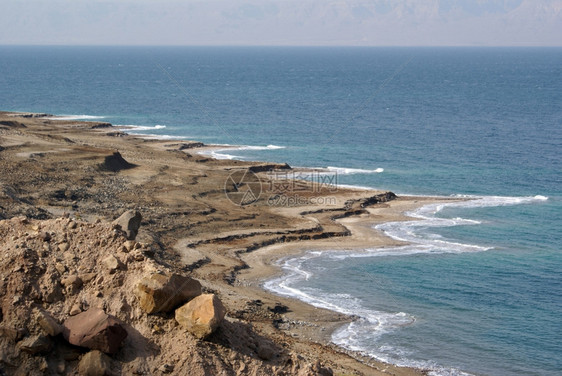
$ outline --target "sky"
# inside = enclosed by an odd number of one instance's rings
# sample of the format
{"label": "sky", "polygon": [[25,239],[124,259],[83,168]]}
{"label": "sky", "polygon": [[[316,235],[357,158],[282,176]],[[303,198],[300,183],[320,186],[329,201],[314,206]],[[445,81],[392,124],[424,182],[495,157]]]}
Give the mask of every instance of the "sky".
{"label": "sky", "polygon": [[34,0],[0,0],[0,45],[239,45],[370,46],[562,46],[562,0],[283,0]]}

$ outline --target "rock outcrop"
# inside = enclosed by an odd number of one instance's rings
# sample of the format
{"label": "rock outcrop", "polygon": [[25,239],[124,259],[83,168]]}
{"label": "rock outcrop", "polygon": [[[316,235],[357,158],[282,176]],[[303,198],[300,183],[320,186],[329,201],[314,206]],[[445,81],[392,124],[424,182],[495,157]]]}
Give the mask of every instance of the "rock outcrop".
{"label": "rock outcrop", "polygon": [[99,165],[100,169],[102,170],[114,172],[118,172],[122,170],[129,169],[136,167],[137,166],[125,160],[119,152],[114,152],[114,153],[105,157],[103,163]]}
{"label": "rock outcrop", "polygon": [[204,294],[195,298],[175,311],[175,320],[197,338],[204,338],[208,336],[216,330],[224,318],[226,310],[219,298],[214,294]]}
{"label": "rock outcrop", "polygon": [[168,275],[159,273],[155,273],[142,279],[137,286],[136,293],[139,299],[141,308],[148,314],[160,312],[169,312],[178,306],[192,299],[201,294],[201,285],[198,281],[188,277],[177,274]]}
{"label": "rock outcrop", "polygon": [[89,310],[68,318],[63,325],[63,336],[71,344],[92,349],[99,350],[106,353],[112,354],[116,353],[127,336],[127,332],[117,318],[107,314],[102,309],[96,308],[90,308]]}

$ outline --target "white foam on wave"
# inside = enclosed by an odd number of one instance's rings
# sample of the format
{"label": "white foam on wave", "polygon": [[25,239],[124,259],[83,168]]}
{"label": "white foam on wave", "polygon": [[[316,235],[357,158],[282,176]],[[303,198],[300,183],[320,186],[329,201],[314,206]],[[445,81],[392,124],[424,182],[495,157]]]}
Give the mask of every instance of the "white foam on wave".
{"label": "white foam on wave", "polygon": [[487,207],[506,206],[539,203],[549,200],[549,197],[540,195],[530,196],[521,196],[517,197],[505,196],[483,196],[461,195],[456,195],[452,197],[465,198],[469,200],[452,203],[447,203],[438,209],[440,210],[446,206],[450,207],[467,208],[476,208]]}
{"label": "white foam on wave", "polygon": [[342,167],[337,167],[329,166],[325,169],[330,172],[335,172],[338,174],[342,175],[363,174],[367,174],[380,173],[384,172],[384,168],[378,168],[370,170],[368,169],[346,168]]}
{"label": "white foam on wave", "polygon": [[132,125],[116,125],[116,127],[126,127],[128,131],[139,131],[154,130],[165,129],[167,125],[162,125],[158,124],[153,126]]}
{"label": "white foam on wave", "polygon": [[227,148],[223,148],[208,150],[200,151],[199,154],[211,157],[215,159],[224,160],[233,160],[235,159],[240,160],[244,160],[244,157],[225,153],[225,151],[243,151],[248,150],[255,151],[276,150],[285,148],[285,146],[272,145],[260,146],[247,145],[239,146],[232,146],[228,144],[221,144],[218,146],[228,146]]}
{"label": "white foam on wave", "polygon": [[494,248],[490,246],[470,244],[466,244],[445,239],[438,235],[430,233],[426,230],[433,228],[473,225],[480,225],[480,221],[458,217],[452,218],[445,218],[437,217],[436,214],[447,208],[455,208],[466,209],[530,204],[546,201],[548,197],[538,195],[536,196],[513,197],[503,196],[457,196],[466,200],[456,202],[428,204],[413,211],[405,213],[409,216],[418,219],[414,221],[388,222],[375,226],[375,228],[382,231],[387,235],[397,240],[407,242],[412,245],[406,247],[410,253],[455,253],[484,251]]}
{"label": "white foam on wave", "polygon": [[137,137],[148,139],[165,140],[182,140],[187,138],[182,136],[166,135],[145,134],[143,133],[134,133],[133,135]]}
{"label": "white foam on wave", "polygon": [[90,120],[101,119],[105,118],[104,116],[84,115],[59,115],[52,117],[51,117],[47,119],[60,120],[60,119],[67,120]]}
{"label": "white foam on wave", "polygon": [[341,188],[347,188],[355,190],[368,191],[375,190],[377,189],[372,187],[353,185],[341,184],[337,183],[339,184],[337,186]]}
{"label": "white foam on wave", "polygon": [[235,150],[258,150],[256,151],[265,150],[274,150],[283,149],[286,147],[284,146],[273,145],[261,146],[255,146],[247,145],[245,146],[235,147]]}

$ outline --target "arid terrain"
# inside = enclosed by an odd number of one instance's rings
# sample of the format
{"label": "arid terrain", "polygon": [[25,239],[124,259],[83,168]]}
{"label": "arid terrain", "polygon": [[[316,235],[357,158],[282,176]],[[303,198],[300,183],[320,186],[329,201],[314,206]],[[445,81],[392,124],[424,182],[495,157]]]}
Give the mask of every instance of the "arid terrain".
{"label": "arid terrain", "polygon": [[[419,375],[425,371],[393,366],[344,350],[329,343],[331,330],[354,318],[270,294],[261,288],[261,282],[279,272],[274,260],[309,249],[389,246],[397,243],[370,228],[373,223],[406,219],[401,213],[427,202],[428,198],[398,198],[391,192],[345,189],[319,182],[292,181],[293,171],[288,165],[212,159],[198,153],[210,147],[197,142],[145,139],[131,135],[106,123],[69,121],[38,114],[0,113],[0,374],[138,374],[217,375]],[[172,309],[151,313],[144,302],[138,285],[157,274],[168,278],[173,275],[200,281],[202,294],[214,294],[224,305],[226,316],[211,334],[200,339],[177,322]],[[114,352],[96,347],[72,344],[72,317],[77,317],[99,307],[127,332],[120,348]],[[114,220],[129,210],[143,215],[136,237]]]}

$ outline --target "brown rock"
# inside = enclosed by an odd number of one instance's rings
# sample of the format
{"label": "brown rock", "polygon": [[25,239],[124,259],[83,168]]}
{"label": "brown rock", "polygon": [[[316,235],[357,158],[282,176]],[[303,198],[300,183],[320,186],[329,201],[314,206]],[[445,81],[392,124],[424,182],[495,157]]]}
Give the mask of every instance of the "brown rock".
{"label": "brown rock", "polygon": [[94,279],[97,275],[96,273],[84,273],[79,276],[83,283],[87,283]]}
{"label": "brown rock", "polygon": [[69,318],[64,322],[63,335],[66,340],[70,343],[79,346],[102,351],[106,353],[116,353],[127,336],[127,332],[116,317],[106,314],[102,309],[96,308],[90,308],[89,310]]}
{"label": "brown rock", "polygon": [[58,244],[58,249],[60,252],[64,252],[68,251],[69,247],[70,247],[69,243],[65,242]]}
{"label": "brown rock", "polygon": [[119,225],[122,231],[126,232],[128,240],[134,240],[136,237],[141,224],[142,219],[142,215],[138,211],[130,210],[124,213],[112,223]]}
{"label": "brown rock", "polygon": [[61,263],[57,263],[55,264],[55,268],[60,274],[64,274],[62,273],[66,272],[66,266]]}
{"label": "brown rock", "polygon": [[198,338],[202,338],[206,337],[216,330],[224,318],[226,311],[222,303],[216,295],[212,294],[204,294],[195,298],[175,311],[175,318],[177,322]]}
{"label": "brown rock", "polygon": [[94,350],[89,352],[83,356],[78,365],[79,375],[84,376],[106,376],[111,375],[111,360],[108,356],[98,350]]}
{"label": "brown rock", "polygon": [[51,234],[50,234],[47,232],[41,232],[39,235],[40,239],[41,239],[46,242],[50,241],[51,239]]}
{"label": "brown rock", "polygon": [[74,303],[70,309],[69,314],[71,316],[72,316],[76,315],[82,312],[81,307],[79,303]]}
{"label": "brown rock", "polygon": [[273,348],[270,346],[266,344],[261,344],[258,346],[257,353],[258,357],[262,359],[263,360],[270,360],[275,356],[275,352]]}
{"label": "brown rock", "polygon": [[83,282],[80,277],[79,277],[76,275],[72,275],[70,276],[61,280],[61,284],[66,287],[68,287],[72,285],[79,287],[81,287],[83,283]]}
{"label": "brown rock", "polygon": [[201,285],[198,281],[188,277],[176,274],[168,275],[156,273],[144,278],[137,285],[136,293],[140,301],[140,305],[143,310],[149,314],[159,312],[169,312],[179,305],[188,301],[201,294]]}
{"label": "brown rock", "polygon": [[18,329],[10,327],[4,326],[0,326],[0,336],[5,337],[15,342],[20,340],[26,334],[26,330],[22,329]]}
{"label": "brown rock", "polygon": [[114,273],[115,271],[124,269],[126,267],[124,265],[119,259],[112,255],[111,255],[107,257],[101,262],[105,265],[105,267],[111,272],[109,273]]}
{"label": "brown rock", "polygon": [[76,275],[72,275],[70,276],[61,280],[61,284],[67,289],[65,290],[71,294],[74,294],[78,292],[81,287],[82,287],[83,283],[82,279]]}
{"label": "brown rock", "polygon": [[39,310],[37,316],[37,320],[41,328],[43,329],[45,333],[51,336],[56,336],[62,332],[62,326],[47,312],[43,310]]}
{"label": "brown rock", "polygon": [[31,354],[46,353],[50,351],[53,345],[50,339],[43,335],[33,335],[35,336],[28,337],[18,343],[18,346],[21,351]]}
{"label": "brown rock", "polygon": [[127,240],[123,245],[123,250],[127,252],[134,250],[137,243],[133,240]]}

